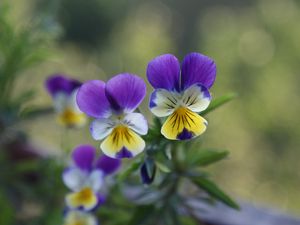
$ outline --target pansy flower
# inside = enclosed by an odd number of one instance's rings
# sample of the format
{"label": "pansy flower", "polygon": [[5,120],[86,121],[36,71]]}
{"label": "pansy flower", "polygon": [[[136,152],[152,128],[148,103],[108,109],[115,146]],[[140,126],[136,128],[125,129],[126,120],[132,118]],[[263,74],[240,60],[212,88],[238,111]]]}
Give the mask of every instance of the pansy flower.
{"label": "pansy flower", "polygon": [[181,67],[177,58],[171,54],[167,54],[156,57],[148,64],[147,71],[147,76],[150,83],[155,89],[153,93],[151,94],[149,106],[152,113],[158,117],[168,117],[161,129],[161,133],[168,139],[175,140],[184,140],[193,138],[203,133],[206,129],[207,125],[207,121],[202,117],[198,113],[206,109],[211,101],[211,96],[209,90],[215,81],[216,73],[216,65],[212,59],[199,53],[191,53],[184,57]]}
{"label": "pansy flower", "polygon": [[46,88],[51,96],[53,100],[55,110],[58,114],[58,122],[63,125],[69,127],[78,127],[84,125],[86,122],[86,118],[85,114],[80,111],[77,105],[76,100],[76,94],[81,84],[79,81],[72,79],[62,75],[52,75],[46,80],[45,84]]}
{"label": "pansy flower", "polygon": [[98,225],[98,223],[96,217],[90,213],[78,210],[71,210],[69,211],[68,211],[64,219],[64,225]]}
{"label": "pansy flower", "polygon": [[88,81],[81,86],[77,94],[77,101],[79,108],[89,116],[96,118],[91,124],[90,129],[92,136],[95,140],[100,140],[104,139],[100,147],[105,154],[113,158],[129,158],[134,156],[143,151],[145,146],[145,141],[138,135],[144,135],[147,133],[148,129],[147,121],[142,114],[134,112],[145,97],[146,91],[146,85],[140,77],[132,74],[124,73],[115,76],[105,83],[103,81],[97,80]]}
{"label": "pansy flower", "polygon": [[113,159],[104,155],[103,155],[96,159],[96,150],[93,146],[87,145],[79,145],[72,153],[73,165],[65,170],[63,173],[63,180],[65,184],[72,192],[66,196],[66,201],[68,208],[75,209],[82,209],[86,211],[92,210],[97,206],[104,201],[104,196],[99,195],[99,191],[102,187],[105,176],[114,172],[119,168],[121,162],[117,159]]}

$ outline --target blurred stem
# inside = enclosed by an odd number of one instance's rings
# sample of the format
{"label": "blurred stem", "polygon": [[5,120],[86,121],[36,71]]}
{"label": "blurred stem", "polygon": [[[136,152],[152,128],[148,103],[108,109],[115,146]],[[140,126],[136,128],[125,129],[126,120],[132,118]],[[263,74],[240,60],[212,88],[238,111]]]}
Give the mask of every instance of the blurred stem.
{"label": "blurred stem", "polygon": [[61,142],[61,149],[63,152],[63,154],[68,154],[70,152],[69,139],[69,129],[68,127],[64,127],[63,131],[62,129]]}
{"label": "blurred stem", "polygon": [[176,142],[173,144],[172,153],[172,159],[174,171],[178,177],[179,176],[180,176],[185,169],[183,163],[182,164],[183,158],[182,147],[182,143],[178,142]]}
{"label": "blurred stem", "polygon": [[172,146],[171,152],[172,156],[172,160],[171,160],[174,173],[172,173],[168,174],[165,178],[166,183],[170,183],[168,188],[165,193],[163,200],[161,215],[162,215],[166,224],[170,224],[174,225],[179,224],[178,214],[176,211],[176,207],[174,207],[174,203],[177,202],[178,196],[179,198],[178,191],[180,185],[181,177],[180,175],[182,170],[181,165],[181,161],[179,151],[178,151],[180,147],[180,143],[176,142],[174,142],[170,145]]}

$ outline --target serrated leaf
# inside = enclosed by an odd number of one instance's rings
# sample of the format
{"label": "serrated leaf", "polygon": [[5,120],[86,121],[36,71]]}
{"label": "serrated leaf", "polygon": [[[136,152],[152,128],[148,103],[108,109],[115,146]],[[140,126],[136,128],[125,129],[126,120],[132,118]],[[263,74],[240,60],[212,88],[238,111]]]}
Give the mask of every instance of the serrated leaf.
{"label": "serrated leaf", "polygon": [[213,182],[206,178],[202,177],[198,177],[193,179],[192,178],[192,182],[204,191],[206,192],[212,197],[222,202],[231,208],[239,210],[240,209],[239,205],[226,194]]}
{"label": "serrated leaf", "polygon": [[220,97],[213,100],[212,101],[208,107],[207,109],[200,113],[201,116],[205,115],[210,112],[229,102],[238,96],[237,95],[236,93],[229,93],[225,95]]}
{"label": "serrated leaf", "polygon": [[121,181],[125,180],[128,176],[129,176],[140,167],[140,163],[141,165],[140,161],[134,161],[136,162],[132,162],[130,166],[128,168],[118,175],[118,180]]}
{"label": "serrated leaf", "polygon": [[172,172],[171,171],[168,167],[161,163],[157,161],[155,163],[158,168],[163,172],[168,173]]}
{"label": "serrated leaf", "polygon": [[189,160],[191,161],[190,164],[196,166],[206,166],[212,164],[221,160],[225,158],[229,155],[229,152],[226,150],[221,150],[205,149],[201,149],[197,154],[193,154],[190,158]]}

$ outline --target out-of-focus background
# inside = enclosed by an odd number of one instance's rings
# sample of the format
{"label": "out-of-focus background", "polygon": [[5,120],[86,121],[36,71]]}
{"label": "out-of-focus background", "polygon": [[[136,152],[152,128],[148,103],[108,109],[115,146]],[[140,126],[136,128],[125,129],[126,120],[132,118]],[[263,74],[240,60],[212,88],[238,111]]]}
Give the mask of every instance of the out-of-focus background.
{"label": "out-of-focus background", "polygon": [[[3,8],[0,12],[13,27],[15,31],[27,29],[32,37],[40,40],[33,43],[32,49],[39,44],[45,54],[40,62],[22,71],[11,88],[12,96],[16,96],[26,90],[35,90],[37,94],[25,105],[51,107],[51,99],[44,89],[44,81],[47,76],[56,73],[63,73],[83,81],[91,79],[101,79],[106,80],[111,76],[125,71],[137,74],[144,78],[147,64],[155,56],[166,53],[175,54],[180,60],[191,51],[201,52],[215,59],[218,71],[216,81],[211,93],[216,97],[231,92],[239,93],[237,99],[208,116],[209,128],[203,136],[204,146],[229,149],[231,153],[229,159],[210,169],[218,183],[235,198],[242,199],[252,203],[279,209],[295,215],[300,215],[300,121],[299,117],[300,107],[299,101],[300,95],[300,1],[296,0],[214,0],[155,0],[151,1],[141,0],[90,0],[86,1],[78,0],[9,0],[0,3]],[[55,123],[55,116],[51,114],[46,117],[40,117],[14,125],[12,129],[20,129],[26,132],[41,154],[59,154],[62,139],[68,138],[70,147],[82,143],[98,144],[90,136],[87,128],[66,132]],[[0,203],[1,211],[8,204],[3,193]],[[5,29],[0,27],[0,38],[4,47],[6,42],[3,38]],[[142,108],[150,120],[151,116],[147,109],[147,99]],[[0,68],[3,63],[3,54],[0,48]],[[38,176],[46,180],[45,187],[49,178],[46,174]],[[41,210],[33,205],[32,212]],[[41,191],[41,195],[45,196],[49,193]],[[1,174],[9,172],[2,169]],[[148,94],[152,91],[149,85]],[[8,215],[12,212],[6,209]]]}

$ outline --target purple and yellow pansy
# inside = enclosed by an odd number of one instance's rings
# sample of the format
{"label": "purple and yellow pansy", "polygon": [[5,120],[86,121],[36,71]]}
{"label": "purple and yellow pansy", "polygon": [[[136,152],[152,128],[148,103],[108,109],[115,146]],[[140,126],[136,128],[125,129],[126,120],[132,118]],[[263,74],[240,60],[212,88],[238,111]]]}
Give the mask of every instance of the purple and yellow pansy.
{"label": "purple and yellow pansy", "polygon": [[114,158],[129,158],[135,156],[144,150],[145,146],[145,141],[139,136],[147,134],[148,130],[148,125],[146,120],[142,114],[134,112],[143,100],[146,94],[146,84],[141,78],[133,74],[125,73],[114,76],[105,83],[99,80],[92,80],[85,83],[81,86],[77,94],[77,103],[80,109],[89,116],[96,118],[91,124],[90,129],[92,136],[95,140],[105,140],[101,143],[100,147],[107,156]]}
{"label": "purple and yellow pansy", "polygon": [[216,65],[212,59],[199,53],[191,53],[186,55],[181,66],[177,58],[173,55],[167,54],[159,56],[150,61],[147,68],[147,76],[150,83],[155,89],[153,93],[151,94],[149,106],[152,113],[158,117],[168,117],[161,129],[161,133],[168,139],[175,140],[186,140],[200,135],[206,130],[208,122],[197,113],[199,113],[207,108],[211,100],[211,96],[209,90],[212,86],[215,80],[216,74]]}
{"label": "purple and yellow pansy", "polygon": [[58,115],[57,119],[59,123],[65,126],[70,127],[80,127],[86,123],[86,118],[85,114],[80,111],[77,105],[76,100],[76,94],[81,84],[80,82],[74,79],[68,78],[67,76],[56,74],[49,77],[46,81],[45,86],[52,98],[54,104],[54,108]]}
{"label": "purple and yellow pansy", "polygon": [[63,179],[64,183],[72,192],[66,196],[66,204],[69,209],[81,209],[85,211],[92,210],[100,204],[104,202],[104,196],[99,194],[99,192],[103,184],[104,178],[105,176],[113,173],[119,168],[120,164],[120,160],[111,158],[103,155],[96,159],[96,150],[93,146],[89,145],[80,145],[73,150],[72,155],[73,165],[65,170],[63,173]]}

